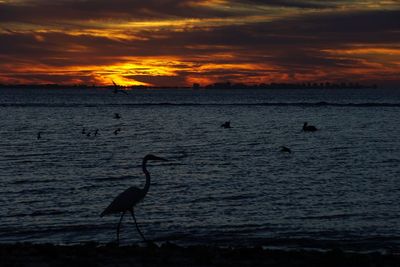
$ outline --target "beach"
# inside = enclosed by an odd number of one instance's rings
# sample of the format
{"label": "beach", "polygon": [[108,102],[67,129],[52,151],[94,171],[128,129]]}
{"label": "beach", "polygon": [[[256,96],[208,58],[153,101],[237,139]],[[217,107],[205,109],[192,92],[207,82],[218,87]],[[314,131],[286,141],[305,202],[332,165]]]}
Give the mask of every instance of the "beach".
{"label": "beach", "polygon": [[391,254],[371,253],[352,253],[336,249],[324,251],[316,251],[296,250],[292,251],[278,250],[265,250],[261,247],[245,248],[222,248],[210,246],[195,246],[183,247],[168,243],[159,246],[151,245],[144,247],[134,245],[118,247],[114,245],[99,245],[95,243],[68,246],[62,245],[20,243],[22,244],[0,244],[0,266],[7,266],[134,266],[250,266],[283,266],[287,267],[296,266],[339,266],[356,267],[379,266],[400,266],[400,255]]}

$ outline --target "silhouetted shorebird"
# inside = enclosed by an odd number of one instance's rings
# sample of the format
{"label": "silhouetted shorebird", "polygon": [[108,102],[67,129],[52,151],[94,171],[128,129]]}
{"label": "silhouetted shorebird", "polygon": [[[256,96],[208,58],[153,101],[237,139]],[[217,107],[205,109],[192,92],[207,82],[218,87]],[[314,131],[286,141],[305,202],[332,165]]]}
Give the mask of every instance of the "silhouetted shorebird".
{"label": "silhouetted shorebird", "polygon": [[310,125],[309,126],[307,122],[304,122],[303,129],[302,127],[303,131],[308,132],[313,132],[317,131],[317,128],[314,126]]}
{"label": "silhouetted shorebird", "polygon": [[221,127],[226,128],[231,128],[230,121],[227,121],[221,125]]}
{"label": "silhouetted shorebird", "polygon": [[149,160],[166,161],[168,160],[149,154],[144,157],[142,163],[142,170],[146,177],[146,182],[144,188],[141,189],[134,186],[127,189],[118,195],[104,211],[99,215],[102,217],[105,215],[116,213],[121,213],[120,219],[117,228],[117,244],[119,244],[119,237],[120,227],[123,217],[128,210],[131,214],[133,219],[137,230],[144,241],[147,242],[138,225],[134,213],[134,206],[138,203],[143,200],[149,190],[150,186],[150,174],[147,169],[146,165]]}
{"label": "silhouetted shorebird", "polygon": [[114,116],[115,119],[120,119],[121,117],[119,113],[115,113]]}
{"label": "silhouetted shorebird", "polygon": [[38,140],[41,139],[41,132],[38,132],[37,134],[37,138]]}
{"label": "silhouetted shorebird", "polygon": [[286,152],[291,153],[291,151],[288,147],[284,146],[279,147],[282,149],[279,151],[283,152]]}

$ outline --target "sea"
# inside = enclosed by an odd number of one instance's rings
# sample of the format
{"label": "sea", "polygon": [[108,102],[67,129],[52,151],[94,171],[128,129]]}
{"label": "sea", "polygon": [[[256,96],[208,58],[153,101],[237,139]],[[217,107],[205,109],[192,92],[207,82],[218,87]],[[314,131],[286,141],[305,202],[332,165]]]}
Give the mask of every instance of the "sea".
{"label": "sea", "polygon": [[[0,88],[0,243],[22,242],[64,244],[92,243],[105,244],[115,241],[119,214],[100,217],[101,213],[119,193],[132,186],[143,187],[146,180],[141,168],[143,156],[150,154],[165,158],[167,162],[149,161],[147,168],[151,174],[151,187],[144,200],[134,208],[139,226],[147,239],[160,244],[167,242],[185,246],[200,245],[277,248],[282,249],[316,249],[339,248],[351,251],[371,251],[400,252],[400,89],[266,89],[262,90],[184,89],[137,89],[115,94],[112,89],[83,88],[47,89],[33,87],[28,89]],[[128,212],[122,221],[121,240],[122,245],[143,243]],[[302,132],[303,122],[318,127],[317,132]],[[225,121],[230,121],[231,128],[220,127]],[[291,153],[281,151],[281,145],[290,148]]]}

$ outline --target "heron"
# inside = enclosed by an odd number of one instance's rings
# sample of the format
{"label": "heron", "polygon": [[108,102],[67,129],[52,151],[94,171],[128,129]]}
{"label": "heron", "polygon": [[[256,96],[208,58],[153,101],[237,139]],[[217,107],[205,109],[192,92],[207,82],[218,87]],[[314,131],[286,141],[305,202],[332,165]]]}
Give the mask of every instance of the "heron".
{"label": "heron", "polygon": [[126,212],[130,212],[135,224],[137,230],[144,242],[147,242],[139,227],[134,213],[134,209],[135,205],[142,201],[146,195],[149,190],[150,186],[150,174],[146,167],[148,160],[163,161],[168,161],[165,159],[151,154],[147,154],[143,159],[142,164],[142,170],[145,175],[146,179],[145,186],[141,189],[137,187],[133,186],[127,189],[118,195],[105,210],[101,213],[100,217],[103,217],[105,215],[117,213],[121,213],[120,219],[117,226],[117,243],[119,246],[119,236],[121,223],[124,216]]}
{"label": "heron", "polygon": [[304,132],[313,132],[317,131],[317,128],[314,126],[310,125],[309,126],[307,122],[304,122],[303,129]]}

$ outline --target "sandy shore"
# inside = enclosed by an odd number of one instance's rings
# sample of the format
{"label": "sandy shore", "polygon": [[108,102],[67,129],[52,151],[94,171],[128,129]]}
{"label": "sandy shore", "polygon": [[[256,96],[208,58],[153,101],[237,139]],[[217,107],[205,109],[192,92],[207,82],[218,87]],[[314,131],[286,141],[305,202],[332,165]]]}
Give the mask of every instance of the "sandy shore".
{"label": "sandy shore", "polygon": [[195,267],[206,266],[283,266],[287,267],[296,266],[344,266],[348,267],[387,266],[400,266],[400,255],[384,255],[377,253],[366,254],[343,252],[339,250],[333,250],[325,252],[307,251],[264,250],[260,248],[222,248],[198,246],[188,247],[181,247],[171,244],[165,244],[159,247],[155,245],[147,247],[130,246],[116,247],[115,245],[101,246],[93,244],[66,246],[52,245],[12,244],[13,245],[4,244],[0,246],[0,266],[147,266],[191,266]]}

